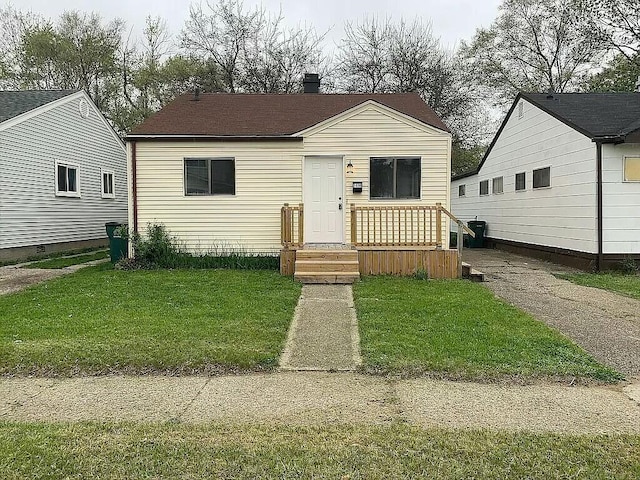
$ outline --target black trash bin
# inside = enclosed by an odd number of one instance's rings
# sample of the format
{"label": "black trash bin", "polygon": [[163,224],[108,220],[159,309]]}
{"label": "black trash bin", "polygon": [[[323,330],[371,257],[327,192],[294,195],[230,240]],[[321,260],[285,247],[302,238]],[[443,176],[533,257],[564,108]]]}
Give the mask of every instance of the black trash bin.
{"label": "black trash bin", "polygon": [[128,238],[123,234],[122,230],[126,231],[127,223],[111,222],[107,222],[105,225],[107,234],[109,238],[110,254],[111,262],[115,264],[121,259],[127,257],[128,251]]}
{"label": "black trash bin", "polygon": [[475,238],[469,236],[468,243],[469,248],[482,248],[484,245],[484,235],[486,227],[486,221],[481,221],[475,220],[467,222],[468,227],[474,232]]}

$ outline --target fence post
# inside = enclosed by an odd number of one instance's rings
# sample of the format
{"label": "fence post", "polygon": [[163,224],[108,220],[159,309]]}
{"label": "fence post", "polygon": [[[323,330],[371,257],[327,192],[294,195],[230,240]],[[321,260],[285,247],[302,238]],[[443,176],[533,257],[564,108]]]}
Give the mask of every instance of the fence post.
{"label": "fence post", "polygon": [[436,247],[442,248],[442,203],[436,203]]}
{"label": "fence post", "polygon": [[461,221],[457,221],[457,225],[458,229],[457,238],[458,262],[458,278],[462,278],[462,260],[463,240],[464,230]]}
{"label": "fence post", "polygon": [[284,233],[285,243],[288,246],[291,242],[291,211],[288,203],[284,203],[284,210],[285,214],[284,219],[284,225],[285,229]]}
{"label": "fence post", "polygon": [[298,246],[301,247],[303,246],[304,232],[304,204],[300,202],[299,206],[298,227]]}
{"label": "fence post", "polygon": [[351,214],[350,218],[351,240],[351,244],[354,245],[357,243],[357,217],[356,206],[352,203],[350,210]]}

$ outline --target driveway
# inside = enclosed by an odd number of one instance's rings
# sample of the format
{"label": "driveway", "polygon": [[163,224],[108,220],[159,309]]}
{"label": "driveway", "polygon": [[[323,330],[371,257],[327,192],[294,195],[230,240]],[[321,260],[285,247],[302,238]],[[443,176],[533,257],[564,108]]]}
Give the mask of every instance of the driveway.
{"label": "driveway", "polygon": [[573,340],[600,361],[616,369],[630,378],[640,378],[640,301],[596,288],[580,286],[555,277],[553,273],[569,273],[577,271],[566,267],[493,249],[465,249],[463,253],[464,260],[485,274],[486,286],[504,300],[528,312],[538,319],[557,329]]}

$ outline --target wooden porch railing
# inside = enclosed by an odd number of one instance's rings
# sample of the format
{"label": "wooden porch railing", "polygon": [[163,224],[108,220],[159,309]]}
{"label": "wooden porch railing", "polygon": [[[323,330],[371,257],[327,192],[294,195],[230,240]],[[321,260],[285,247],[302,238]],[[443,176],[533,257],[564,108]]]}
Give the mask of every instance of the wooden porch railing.
{"label": "wooden porch railing", "polygon": [[304,242],[304,208],[302,202],[297,206],[291,206],[286,202],[282,208],[281,206],[281,244],[286,248],[301,248]]}
{"label": "wooden porch railing", "polygon": [[443,248],[443,238],[442,234],[445,227],[443,223],[443,214],[453,220],[458,226],[458,268],[460,276],[462,271],[462,256],[463,236],[464,230],[475,238],[475,233],[439,203],[434,206],[425,205],[413,206],[363,206],[351,205],[351,245],[362,248],[396,249],[403,248]]}
{"label": "wooden porch railing", "polygon": [[424,205],[416,206],[363,206],[351,205],[351,242],[353,246],[404,247],[431,247],[442,246],[442,214],[441,205],[431,206]]}

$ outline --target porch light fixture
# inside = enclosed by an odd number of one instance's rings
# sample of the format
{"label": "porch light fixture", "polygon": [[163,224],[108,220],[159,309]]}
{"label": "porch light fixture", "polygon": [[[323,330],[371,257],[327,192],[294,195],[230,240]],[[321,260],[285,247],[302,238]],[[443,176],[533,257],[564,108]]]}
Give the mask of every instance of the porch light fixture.
{"label": "porch light fixture", "polygon": [[348,174],[352,174],[354,170],[353,165],[351,161],[349,161],[346,167],[346,173]]}

